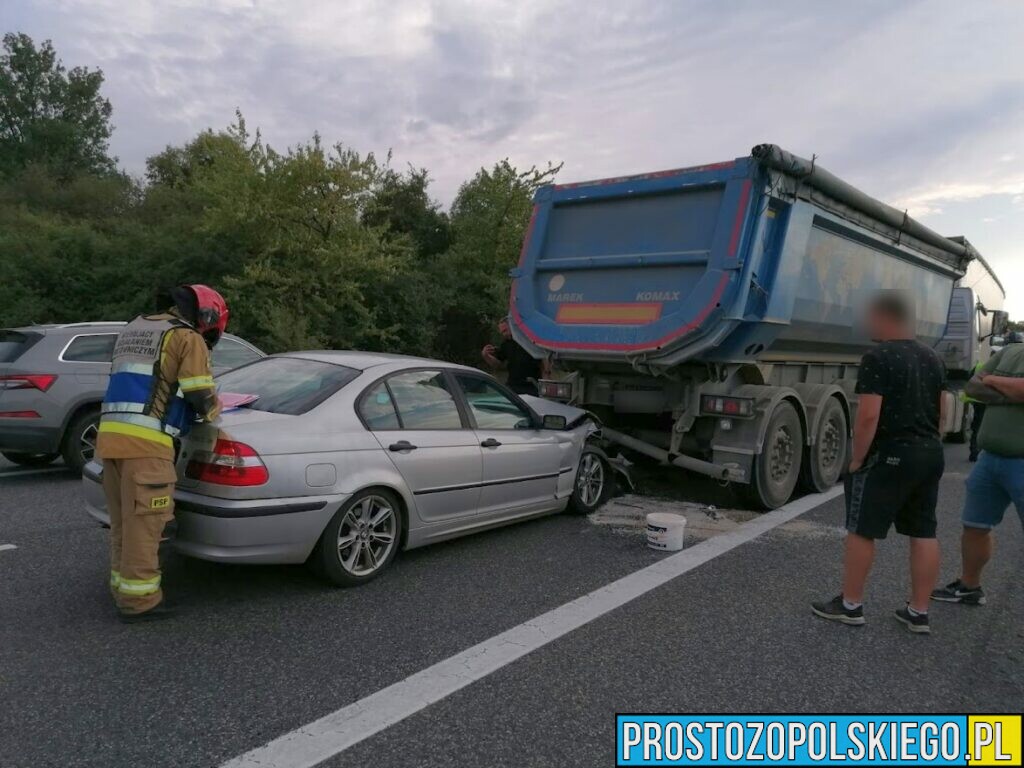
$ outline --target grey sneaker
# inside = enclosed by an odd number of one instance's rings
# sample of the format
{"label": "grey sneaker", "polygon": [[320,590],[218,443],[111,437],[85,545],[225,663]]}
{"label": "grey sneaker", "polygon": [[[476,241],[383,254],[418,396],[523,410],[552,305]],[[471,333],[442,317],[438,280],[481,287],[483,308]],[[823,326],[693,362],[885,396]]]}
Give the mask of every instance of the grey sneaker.
{"label": "grey sneaker", "polygon": [[972,588],[965,586],[959,578],[945,586],[934,590],[931,595],[931,599],[936,601],[958,603],[974,606],[981,606],[986,604],[986,595],[980,586]]}
{"label": "grey sneaker", "polygon": [[930,629],[929,618],[927,614],[915,614],[910,612],[908,605],[895,611],[895,618],[906,626],[910,632],[921,634],[930,634]]}
{"label": "grey sneaker", "polygon": [[865,624],[865,620],[862,605],[852,609],[848,609],[844,606],[842,594],[829,601],[812,603],[812,610],[815,615],[825,619],[842,623],[853,626],[860,626]]}

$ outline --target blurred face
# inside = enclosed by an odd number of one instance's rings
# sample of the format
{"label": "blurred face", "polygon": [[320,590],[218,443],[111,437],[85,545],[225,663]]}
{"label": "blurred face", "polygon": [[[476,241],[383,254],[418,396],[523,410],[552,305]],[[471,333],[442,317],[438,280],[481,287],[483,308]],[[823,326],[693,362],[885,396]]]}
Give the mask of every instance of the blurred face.
{"label": "blurred face", "polygon": [[499,332],[503,338],[507,339],[511,338],[511,332],[507,320],[503,320],[499,322],[498,327]]}
{"label": "blurred face", "polygon": [[865,326],[869,336],[874,341],[879,341],[883,339],[885,335],[885,318],[878,310],[872,307],[868,309],[865,315]]}
{"label": "blurred face", "polygon": [[865,320],[868,333],[873,341],[884,341],[898,337],[904,334],[904,330],[901,324],[887,312],[874,306],[868,308]]}

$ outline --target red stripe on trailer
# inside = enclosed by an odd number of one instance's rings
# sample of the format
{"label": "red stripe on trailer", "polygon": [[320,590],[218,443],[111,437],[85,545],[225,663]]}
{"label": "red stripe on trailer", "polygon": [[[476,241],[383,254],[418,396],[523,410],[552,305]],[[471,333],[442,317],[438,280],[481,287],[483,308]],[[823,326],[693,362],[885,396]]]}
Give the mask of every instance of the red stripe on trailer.
{"label": "red stripe on trailer", "polygon": [[723,273],[709,301],[695,318],[684,326],[655,341],[635,344],[614,344],[594,342],[564,342],[543,340],[529,329],[524,322],[515,305],[513,295],[510,309],[514,321],[517,325],[531,341],[539,346],[555,349],[588,349],[622,351],[628,351],[657,348],[672,340],[684,335],[700,325],[717,305],[729,279],[729,273]]}
{"label": "red stripe on trailer", "polygon": [[[539,206],[535,204],[532,209],[528,227],[525,233],[518,263],[518,267],[522,268],[526,255],[529,243],[531,239]],[[515,305],[517,284],[520,278],[517,278],[512,281],[510,296],[510,310],[514,317],[518,317],[518,313],[515,309]]]}
{"label": "red stripe on trailer", "polygon": [[564,303],[559,305],[555,319],[556,324],[631,325],[643,325],[653,323],[660,318],[663,304],[652,302],[634,302],[630,303]]}
{"label": "red stripe on trailer", "polygon": [[531,215],[527,230],[526,230],[517,266],[522,267],[526,256],[527,250],[534,228],[539,205],[534,204],[532,208]]}
{"label": "red stripe on trailer", "polygon": [[730,239],[728,254],[730,258],[734,257],[737,250],[742,229],[743,222],[749,200],[752,183],[750,179],[746,179],[743,183],[740,194],[740,200]]}

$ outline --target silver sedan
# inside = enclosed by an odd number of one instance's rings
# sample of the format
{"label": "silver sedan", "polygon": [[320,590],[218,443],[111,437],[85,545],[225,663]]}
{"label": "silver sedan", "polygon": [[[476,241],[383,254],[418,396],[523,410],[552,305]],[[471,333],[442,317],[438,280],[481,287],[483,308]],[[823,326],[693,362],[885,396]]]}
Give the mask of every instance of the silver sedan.
{"label": "silver sedan", "polygon": [[[218,377],[219,392],[259,396],[253,403],[223,414],[216,425],[196,426],[183,441],[178,455],[174,546],[185,555],[215,561],[257,563],[313,562],[332,582],[345,586],[361,584],[382,573],[399,551],[525,519],[571,509],[586,514],[601,505],[610,492],[610,464],[594,440],[600,428],[586,412],[566,405],[515,394],[480,370],[431,360],[373,353],[321,351],[270,356]],[[102,465],[93,461],[83,474],[87,511],[102,523],[108,521],[101,484]]]}

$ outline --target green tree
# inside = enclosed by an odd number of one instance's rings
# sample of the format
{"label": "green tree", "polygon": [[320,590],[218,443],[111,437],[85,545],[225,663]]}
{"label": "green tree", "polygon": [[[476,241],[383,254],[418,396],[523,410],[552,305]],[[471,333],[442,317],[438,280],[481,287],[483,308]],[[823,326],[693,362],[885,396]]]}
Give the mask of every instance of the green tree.
{"label": "green tree", "polygon": [[532,196],[539,186],[551,183],[562,166],[549,164],[544,170],[534,167],[520,172],[505,159],[489,170],[481,168],[472,179],[461,186],[451,209],[452,247],[436,264],[436,284],[443,287],[443,301],[439,325],[437,353],[445,358],[476,365],[479,361],[479,349],[493,337],[496,321],[507,314],[510,284],[509,272],[517,263],[532,210]]}
{"label": "green tree", "polygon": [[[258,140],[249,147],[254,175],[239,168],[200,173],[194,184],[211,201],[204,211],[204,229],[208,234],[235,237],[238,227],[245,226],[245,259],[223,282],[238,321],[237,330],[271,350],[328,347],[424,351],[433,339],[421,295],[413,242],[407,235],[392,233],[386,225],[371,226],[362,220],[382,174],[373,154],[363,155],[340,144],[327,148],[316,134],[311,141],[280,154]],[[247,142],[244,125],[233,131],[243,146]]]}
{"label": "green tree", "polygon": [[450,226],[448,217],[428,192],[429,174],[427,169],[410,167],[406,173],[401,174],[388,167],[382,171],[362,217],[363,223],[373,227],[385,227],[389,232],[407,235],[414,243],[418,256],[422,259],[428,259],[446,251],[450,244]]}
{"label": "green tree", "polygon": [[108,156],[108,142],[112,131],[110,102],[101,95],[103,72],[81,67],[66,69],[48,39],[38,47],[27,34],[9,33],[4,36],[0,58],[0,176],[11,176],[32,163],[49,166],[63,179],[78,173],[104,174],[114,171],[116,161]]}

